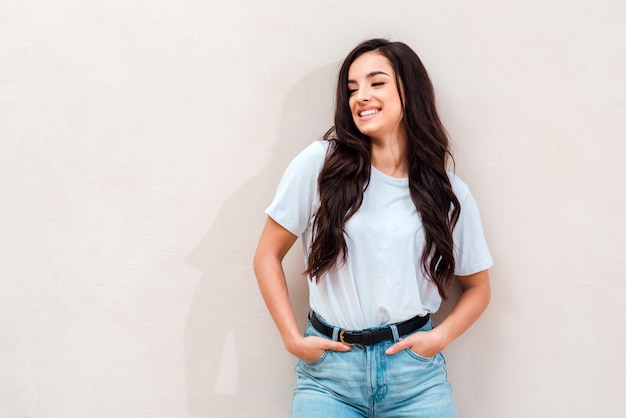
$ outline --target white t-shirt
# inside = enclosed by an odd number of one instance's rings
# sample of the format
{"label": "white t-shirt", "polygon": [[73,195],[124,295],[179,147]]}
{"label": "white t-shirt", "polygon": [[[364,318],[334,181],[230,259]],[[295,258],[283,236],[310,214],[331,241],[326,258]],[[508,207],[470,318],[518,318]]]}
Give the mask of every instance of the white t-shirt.
{"label": "white t-shirt", "polygon": [[[442,301],[435,284],[423,275],[420,260],[424,245],[424,235],[422,223],[410,196],[407,178],[395,178],[384,174],[372,166],[370,182],[364,193],[362,205],[345,226],[348,255],[347,261],[320,277],[319,281],[309,280],[309,306],[330,324],[349,329],[363,329],[403,321],[418,315],[437,312]],[[323,165],[329,141],[316,141],[306,148],[290,163],[283,176],[273,201],[266,211],[269,216],[294,235],[301,236],[306,259],[311,242],[313,220],[319,206],[318,177]],[[453,233],[455,251],[456,275],[469,275],[492,267],[492,260],[484,236],[477,206],[466,184],[450,173],[453,190],[461,205],[460,217]]]}

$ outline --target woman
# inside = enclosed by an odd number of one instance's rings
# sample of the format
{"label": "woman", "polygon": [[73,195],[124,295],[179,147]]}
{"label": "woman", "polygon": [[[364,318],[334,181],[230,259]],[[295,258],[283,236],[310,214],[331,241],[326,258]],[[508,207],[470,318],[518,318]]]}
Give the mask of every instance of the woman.
{"label": "woman", "polygon": [[[478,210],[466,184],[446,170],[449,142],[436,110],[432,85],[419,57],[404,43],[375,39],[361,43],[348,55],[341,68],[337,86],[335,122],[322,141],[316,141],[299,154],[287,168],[274,199],[266,212],[268,216],[254,259],[254,268],[263,297],[288,351],[300,359],[296,369],[298,379],[292,406],[292,417],[452,417],[457,415],[441,352],[470,326],[487,307],[490,296],[488,269],[493,264],[482,231]],[[290,302],[281,261],[300,235],[305,249],[310,298],[309,324],[304,335],[300,334]],[[428,316],[438,309],[450,283],[456,276],[463,292],[448,317],[434,329]]]}

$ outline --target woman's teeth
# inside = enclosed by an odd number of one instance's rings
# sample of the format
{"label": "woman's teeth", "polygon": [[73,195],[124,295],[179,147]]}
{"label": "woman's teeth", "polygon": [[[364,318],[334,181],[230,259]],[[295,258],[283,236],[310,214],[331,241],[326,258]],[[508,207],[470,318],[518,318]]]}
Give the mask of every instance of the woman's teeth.
{"label": "woman's teeth", "polygon": [[369,109],[371,110],[366,110],[359,113],[359,116],[368,116],[373,114],[378,113],[379,110],[377,109]]}

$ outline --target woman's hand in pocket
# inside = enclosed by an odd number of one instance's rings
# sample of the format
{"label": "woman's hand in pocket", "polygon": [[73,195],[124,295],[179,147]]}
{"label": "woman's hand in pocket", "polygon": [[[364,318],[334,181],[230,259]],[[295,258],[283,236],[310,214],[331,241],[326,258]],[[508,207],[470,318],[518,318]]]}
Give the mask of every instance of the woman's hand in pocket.
{"label": "woman's hand in pocket", "polygon": [[313,362],[321,358],[325,351],[329,350],[345,352],[350,351],[350,347],[339,342],[333,341],[323,338],[315,336],[308,336],[304,337],[301,337],[292,343],[286,346],[287,349],[290,353],[306,362]]}
{"label": "woman's hand in pocket", "polygon": [[386,353],[390,355],[395,354],[406,349],[410,349],[415,353],[421,357],[428,358],[434,357],[446,347],[446,337],[438,331],[436,327],[432,330],[413,333],[405,338],[401,338],[399,342],[394,344],[386,350]]}

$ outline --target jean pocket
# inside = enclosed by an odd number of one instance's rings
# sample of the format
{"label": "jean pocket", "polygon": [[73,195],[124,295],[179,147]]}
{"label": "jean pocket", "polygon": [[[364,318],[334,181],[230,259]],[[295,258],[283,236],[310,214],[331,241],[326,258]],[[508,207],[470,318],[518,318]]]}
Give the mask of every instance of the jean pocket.
{"label": "jean pocket", "polygon": [[320,358],[311,362],[308,362],[304,360],[301,360],[303,363],[309,366],[315,366],[321,364],[327,358],[329,354],[329,350],[325,350],[322,354]]}
{"label": "jean pocket", "polygon": [[431,362],[435,359],[436,359],[439,354],[434,355],[436,356],[430,357],[425,357],[420,355],[414,351],[410,348],[408,348],[404,350],[408,355],[417,360],[421,362]]}
{"label": "jean pocket", "polygon": [[[328,337],[322,334],[318,331],[309,323],[304,333],[304,337],[308,337],[313,336],[328,339]],[[305,364],[311,366],[317,365],[323,362],[329,354],[329,350],[325,350],[320,357],[316,360],[310,362],[300,359]]]}

